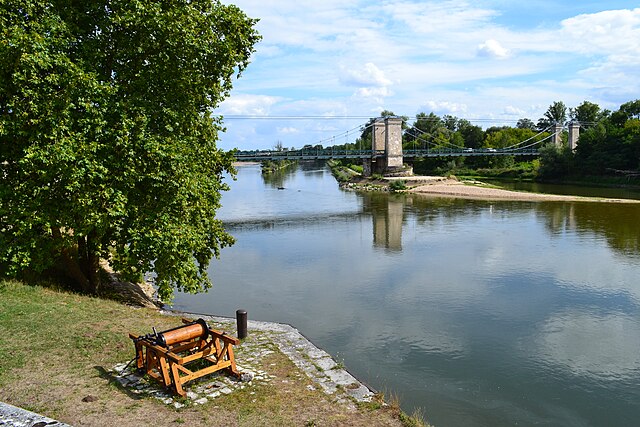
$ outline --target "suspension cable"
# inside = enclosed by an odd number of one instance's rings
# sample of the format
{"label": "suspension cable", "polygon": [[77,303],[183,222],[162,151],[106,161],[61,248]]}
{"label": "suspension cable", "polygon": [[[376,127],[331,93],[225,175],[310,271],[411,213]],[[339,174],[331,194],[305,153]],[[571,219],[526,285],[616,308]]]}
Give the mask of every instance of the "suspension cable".
{"label": "suspension cable", "polygon": [[510,146],[505,147],[502,149],[511,149],[518,146],[523,144],[541,135],[551,129],[551,126],[550,126],[545,129],[541,131],[537,134],[523,141],[517,143]]}

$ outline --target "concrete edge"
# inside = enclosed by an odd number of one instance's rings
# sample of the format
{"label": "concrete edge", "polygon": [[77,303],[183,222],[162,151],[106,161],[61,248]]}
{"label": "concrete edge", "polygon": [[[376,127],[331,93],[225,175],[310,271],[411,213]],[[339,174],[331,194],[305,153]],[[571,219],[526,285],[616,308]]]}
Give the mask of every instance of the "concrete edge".
{"label": "concrete edge", "polygon": [[[293,326],[285,323],[268,322],[262,321],[248,320],[247,324],[249,331],[267,332],[282,353],[286,356],[327,394],[347,403],[351,400],[359,402],[370,402],[377,391],[350,373],[344,365],[335,361],[329,353],[318,347]],[[160,311],[164,314],[175,316],[200,317],[206,320],[229,325],[229,329],[235,329],[235,318],[212,315],[208,314],[168,310]]]}

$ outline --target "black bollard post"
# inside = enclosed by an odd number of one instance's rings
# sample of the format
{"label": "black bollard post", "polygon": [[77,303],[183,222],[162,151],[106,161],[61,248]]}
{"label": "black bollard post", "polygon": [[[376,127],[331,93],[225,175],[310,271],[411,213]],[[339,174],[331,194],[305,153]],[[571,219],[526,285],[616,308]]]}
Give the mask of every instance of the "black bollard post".
{"label": "black bollard post", "polygon": [[247,311],[240,309],[236,311],[237,327],[237,335],[239,339],[243,339],[247,337]]}

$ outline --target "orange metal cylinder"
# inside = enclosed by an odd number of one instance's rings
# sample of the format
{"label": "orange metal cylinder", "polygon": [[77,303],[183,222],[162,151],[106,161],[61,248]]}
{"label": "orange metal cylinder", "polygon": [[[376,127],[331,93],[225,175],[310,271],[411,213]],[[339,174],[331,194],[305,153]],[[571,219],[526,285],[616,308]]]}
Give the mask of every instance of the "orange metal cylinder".
{"label": "orange metal cylinder", "polygon": [[199,319],[195,323],[187,325],[170,330],[158,333],[157,340],[157,344],[167,347],[174,344],[191,340],[195,338],[201,338],[205,339],[208,335],[208,328],[203,319]]}

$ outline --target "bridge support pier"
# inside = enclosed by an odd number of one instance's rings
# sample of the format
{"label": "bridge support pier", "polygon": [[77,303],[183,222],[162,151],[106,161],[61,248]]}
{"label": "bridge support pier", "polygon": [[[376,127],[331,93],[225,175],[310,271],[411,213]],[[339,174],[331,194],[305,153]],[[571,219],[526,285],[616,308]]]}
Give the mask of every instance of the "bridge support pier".
{"label": "bridge support pier", "polygon": [[[373,124],[372,135],[372,150],[377,151],[386,151],[386,145],[387,126],[384,118],[376,118]],[[386,168],[386,155],[385,158],[373,157],[371,164],[371,173],[383,174]]]}
{"label": "bridge support pier", "polygon": [[570,149],[570,150],[574,151],[576,148],[578,143],[580,130],[580,124],[575,122],[571,122],[569,125],[569,132],[568,145]]}
{"label": "bridge support pier", "polygon": [[562,136],[563,126],[560,124],[555,124],[554,129],[554,133],[552,139],[553,144],[557,147],[560,147],[562,144]]}
{"label": "bridge support pier", "polygon": [[398,117],[388,117],[375,119],[372,132],[372,150],[377,151],[385,150],[385,158],[373,158],[371,168],[372,173],[380,173],[386,175],[403,175],[408,173],[404,170],[402,144],[402,118]]}
{"label": "bridge support pier", "polygon": [[386,169],[395,169],[403,167],[402,135],[402,119],[398,117],[389,117],[385,119],[385,139],[386,161]]}
{"label": "bridge support pier", "polygon": [[363,159],[362,165],[363,167],[363,171],[362,173],[363,177],[370,177],[372,174],[372,160],[370,159]]}

